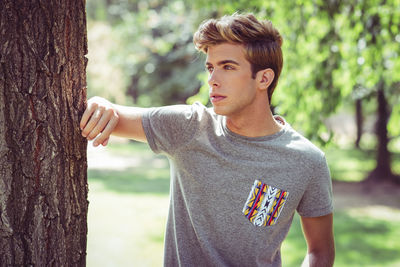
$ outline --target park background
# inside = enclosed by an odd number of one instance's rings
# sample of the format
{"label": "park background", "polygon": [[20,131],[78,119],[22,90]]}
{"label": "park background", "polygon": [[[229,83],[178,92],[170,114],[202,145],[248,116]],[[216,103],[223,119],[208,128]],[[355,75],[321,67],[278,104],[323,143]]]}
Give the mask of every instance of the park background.
{"label": "park background", "polygon": [[[239,12],[252,12],[259,18],[269,18],[280,31],[283,37],[284,68],[272,101],[274,113],[283,115],[291,125],[325,151],[333,179],[335,204],[334,226],[337,252],[335,266],[400,266],[400,154],[400,29],[400,0],[383,1],[309,0],[272,1],[252,0],[248,1],[112,0],[86,0],[89,61],[87,70],[88,96],[100,95],[118,104],[147,107],[200,101],[208,105],[207,75],[204,70],[204,56],[194,50],[191,36],[203,19]],[[93,148],[90,143],[88,149],[89,206],[87,266],[158,266],[162,264],[164,230],[169,198],[169,168],[167,158],[152,153],[147,145],[114,138],[106,148]],[[298,215],[282,248],[283,266],[299,266],[306,252]]]}

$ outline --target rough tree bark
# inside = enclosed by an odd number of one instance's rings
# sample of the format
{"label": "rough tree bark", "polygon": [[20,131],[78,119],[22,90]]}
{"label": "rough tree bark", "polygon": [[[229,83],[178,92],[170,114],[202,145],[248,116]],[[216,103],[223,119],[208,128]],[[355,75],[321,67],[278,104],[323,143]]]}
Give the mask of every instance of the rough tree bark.
{"label": "rough tree bark", "polygon": [[87,183],[86,140],[80,136],[79,119],[85,107],[86,91],[86,61],[87,47],[85,7],[85,0],[46,1],[42,0],[0,0],[0,177],[0,266],[84,266],[86,254],[87,218]]}

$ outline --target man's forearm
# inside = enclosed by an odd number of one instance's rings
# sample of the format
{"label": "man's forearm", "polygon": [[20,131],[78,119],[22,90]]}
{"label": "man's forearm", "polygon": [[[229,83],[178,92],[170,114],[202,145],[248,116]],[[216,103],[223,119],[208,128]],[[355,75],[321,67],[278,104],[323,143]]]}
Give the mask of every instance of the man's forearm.
{"label": "man's forearm", "polygon": [[318,217],[301,217],[302,226],[304,235],[306,239],[308,251],[302,266],[313,267],[329,267],[333,266],[335,255],[335,250],[333,228],[333,213],[327,215]]}

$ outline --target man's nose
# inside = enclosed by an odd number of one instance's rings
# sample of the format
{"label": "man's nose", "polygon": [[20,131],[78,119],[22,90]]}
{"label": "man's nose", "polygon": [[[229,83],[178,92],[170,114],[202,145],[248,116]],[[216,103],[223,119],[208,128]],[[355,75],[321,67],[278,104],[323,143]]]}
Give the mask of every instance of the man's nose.
{"label": "man's nose", "polygon": [[217,87],[221,84],[220,83],[218,79],[216,70],[213,70],[210,74],[208,80],[209,87]]}

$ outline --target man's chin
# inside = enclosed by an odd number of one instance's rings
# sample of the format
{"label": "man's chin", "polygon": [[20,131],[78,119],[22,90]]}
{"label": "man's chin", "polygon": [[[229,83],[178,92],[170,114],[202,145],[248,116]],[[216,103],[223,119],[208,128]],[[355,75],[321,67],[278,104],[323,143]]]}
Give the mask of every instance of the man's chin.
{"label": "man's chin", "polygon": [[213,110],[215,114],[223,116],[224,116],[228,115],[225,113],[227,112],[222,109],[222,108],[214,106],[213,105]]}

